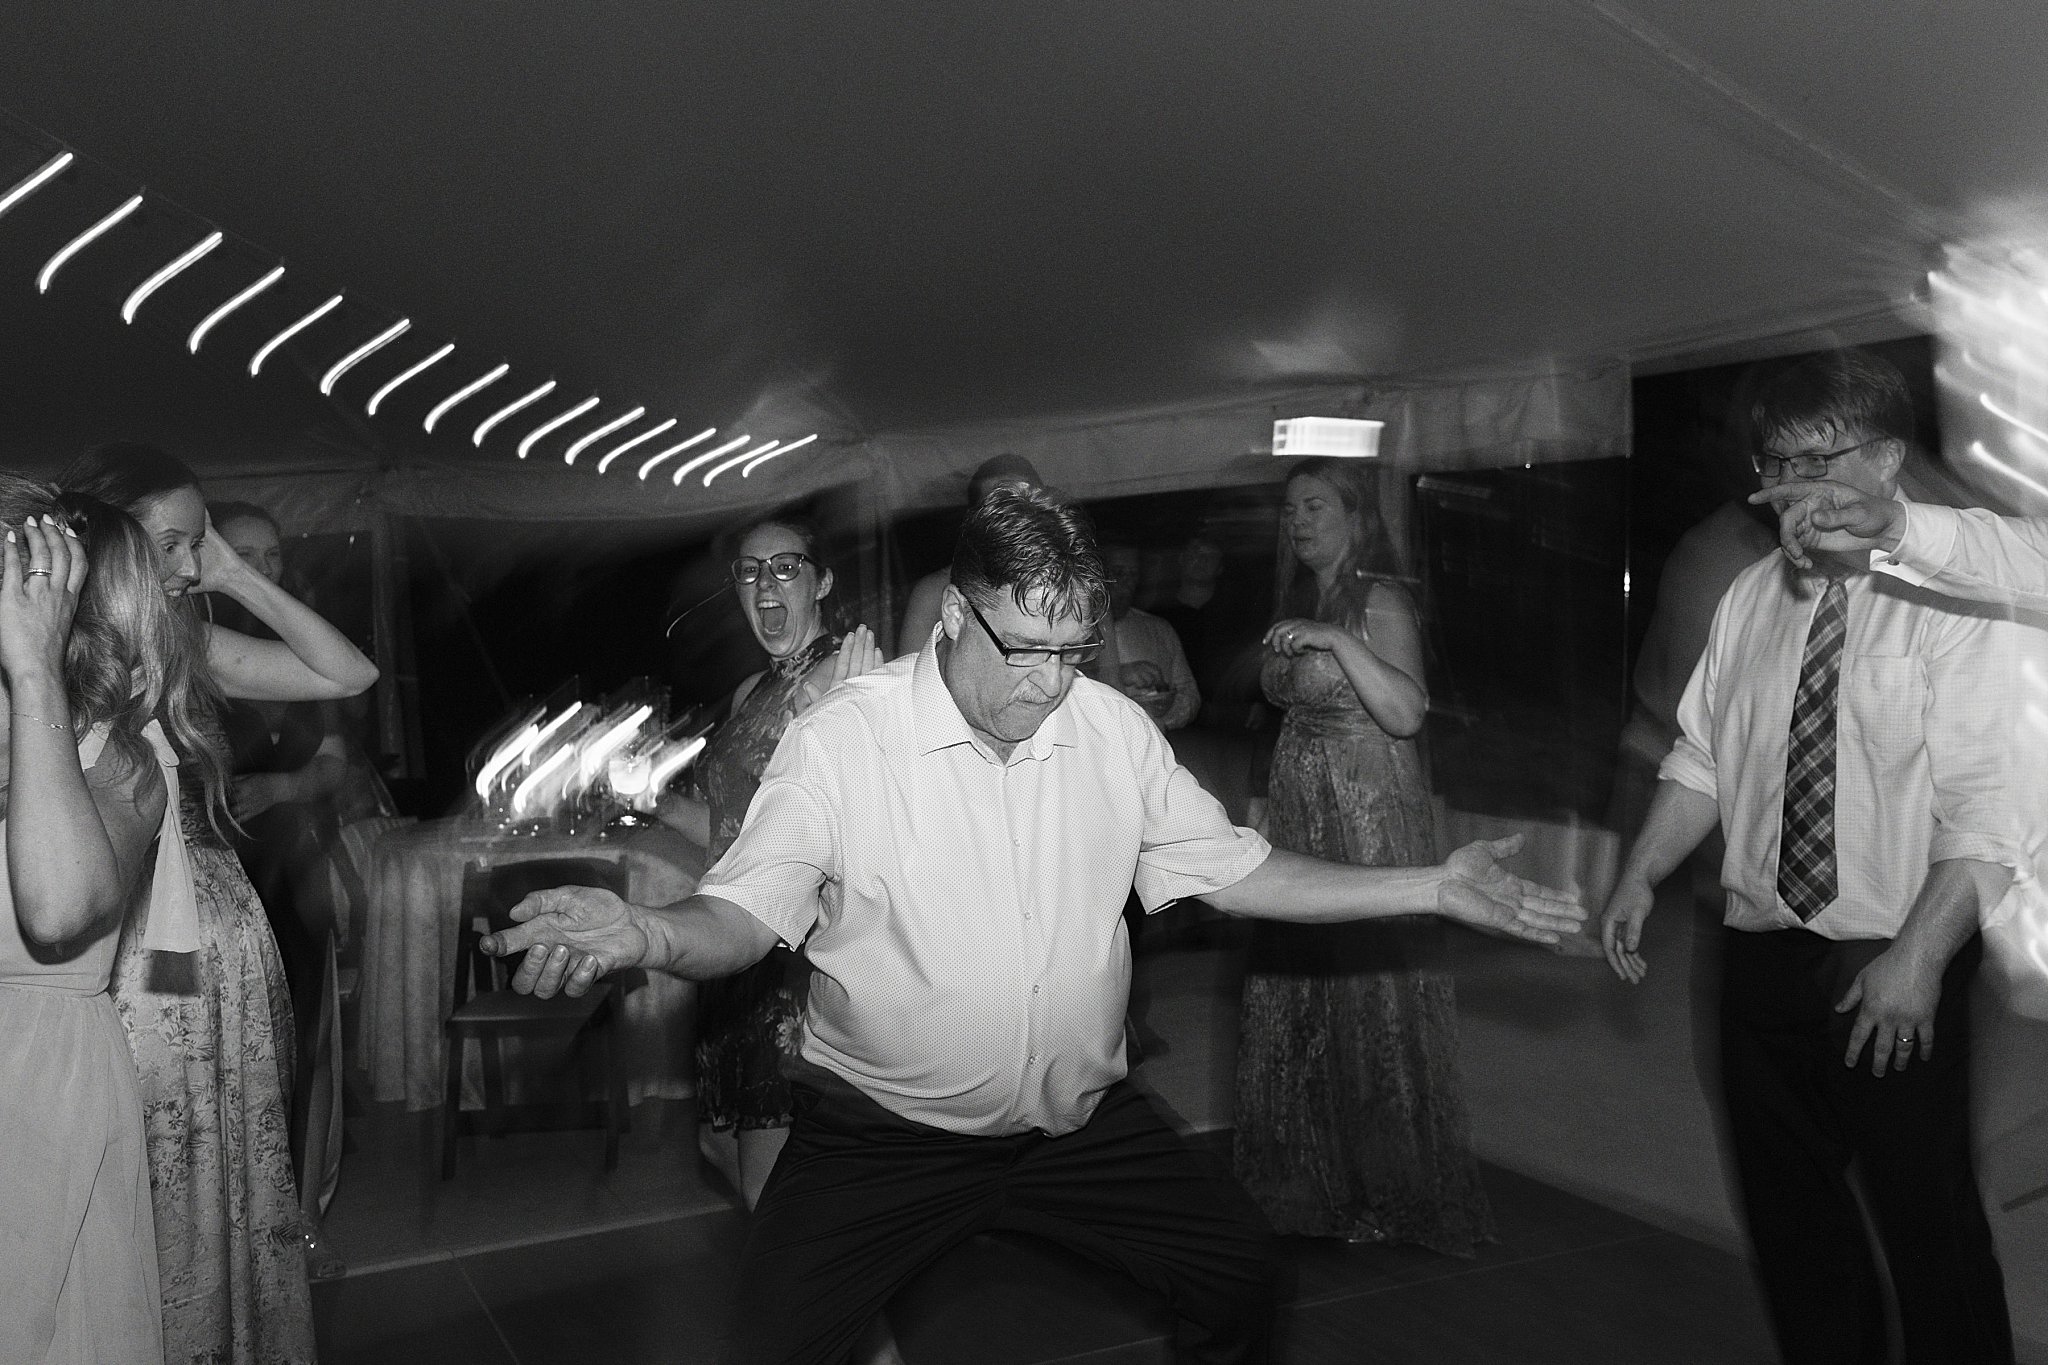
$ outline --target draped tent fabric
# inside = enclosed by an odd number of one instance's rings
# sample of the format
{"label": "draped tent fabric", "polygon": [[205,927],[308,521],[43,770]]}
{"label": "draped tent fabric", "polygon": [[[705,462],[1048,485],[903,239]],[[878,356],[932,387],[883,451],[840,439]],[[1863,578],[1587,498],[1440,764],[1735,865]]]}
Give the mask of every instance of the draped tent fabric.
{"label": "draped tent fabric", "polygon": [[[0,457],[35,462],[109,435],[152,437],[192,455],[336,472],[325,505],[352,507],[358,468],[380,502],[490,515],[700,519],[849,473],[915,491],[956,480],[980,450],[1033,430],[1079,462],[1064,478],[1080,492],[1143,491],[1173,424],[1255,412],[1273,392],[1352,388],[1389,403],[1402,460],[1520,464],[1580,450],[1579,438],[1499,437],[1549,420],[1473,386],[1520,383],[1537,406],[1587,390],[1573,374],[1753,351],[1795,329],[1907,333],[1943,244],[2026,221],[2048,190],[2048,103],[2037,99],[2048,9],[2025,0],[1775,6],[1620,0],[1284,0],[1023,7],[622,0],[593,11],[526,0],[185,7],[117,0],[17,0],[0,9],[0,106],[44,140],[0,137],[0,183],[13,184],[63,144],[92,162],[0,218]],[[553,376],[571,394],[767,439],[820,431],[819,443],[728,488],[609,487],[582,468],[544,479],[517,468],[508,433],[472,450],[469,420],[421,431],[431,402],[495,362],[512,366],[504,390]],[[293,273],[195,362],[179,344],[194,314],[270,260]],[[147,205],[38,296],[28,282],[58,244],[137,189]],[[211,223],[232,240],[120,326],[123,295]],[[362,411],[369,390],[445,338],[460,359],[373,418]],[[258,341],[332,291],[347,302],[284,348],[259,380],[236,371]],[[322,399],[312,382],[347,349],[402,315],[416,327]],[[1175,409],[1198,416],[1136,423],[1072,417]],[[1213,475],[1227,457],[1200,453],[1189,478]]]}

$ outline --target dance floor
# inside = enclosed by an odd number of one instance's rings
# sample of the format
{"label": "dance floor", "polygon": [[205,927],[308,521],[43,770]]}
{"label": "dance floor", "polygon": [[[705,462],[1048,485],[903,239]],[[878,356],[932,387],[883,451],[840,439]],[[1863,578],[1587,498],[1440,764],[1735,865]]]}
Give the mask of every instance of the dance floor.
{"label": "dance floor", "polygon": [[[351,1274],[314,1287],[322,1360],[329,1365],[512,1365],[582,1362],[716,1362],[724,1336],[742,1222],[726,1189],[698,1163],[689,1103],[641,1105],[615,1173],[604,1174],[597,1131],[462,1139],[457,1177],[439,1181],[432,1118],[374,1105],[350,1117],[352,1145],[326,1230]],[[1409,1247],[1357,1247],[1288,1238],[1278,1361],[1293,1365],[1363,1362],[1641,1362],[1645,1364],[1770,1361],[1767,1333],[1745,1263],[1722,1246],[1666,1230],[1525,1175],[1491,1165],[1486,1171],[1501,1239],[1468,1262]],[[1141,1292],[1047,1245],[988,1237],[966,1245],[907,1290],[892,1310],[911,1365],[1124,1365],[1167,1360],[1164,1313]],[[1170,1044],[1135,1074],[1198,1141],[1227,1142],[1240,936],[1231,925],[1211,937],[1170,936],[1140,958],[1150,1026]]]}

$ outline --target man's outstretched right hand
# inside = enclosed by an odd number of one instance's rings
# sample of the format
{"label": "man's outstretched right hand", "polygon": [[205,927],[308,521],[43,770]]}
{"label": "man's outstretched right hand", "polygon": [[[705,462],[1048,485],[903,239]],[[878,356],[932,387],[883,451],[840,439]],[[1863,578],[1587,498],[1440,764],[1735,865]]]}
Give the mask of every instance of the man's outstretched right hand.
{"label": "man's outstretched right hand", "polygon": [[583,995],[599,977],[624,968],[641,965],[648,951],[649,939],[640,922],[641,912],[608,890],[583,886],[565,886],[531,893],[509,912],[515,927],[483,938],[483,951],[501,958],[526,953],[512,980],[514,990],[547,998],[562,990],[572,997]]}

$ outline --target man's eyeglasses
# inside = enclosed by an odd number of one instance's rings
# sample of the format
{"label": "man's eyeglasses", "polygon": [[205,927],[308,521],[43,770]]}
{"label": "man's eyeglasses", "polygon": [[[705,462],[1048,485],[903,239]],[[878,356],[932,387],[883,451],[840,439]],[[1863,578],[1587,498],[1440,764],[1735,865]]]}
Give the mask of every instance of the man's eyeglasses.
{"label": "man's eyeglasses", "polygon": [[764,568],[779,582],[790,582],[798,577],[804,565],[814,563],[807,555],[796,552],[786,552],[771,556],[765,560],[750,556],[741,556],[730,563],[730,574],[735,583],[744,586],[752,585],[758,581]]}
{"label": "man's eyeglasses", "polygon": [[1783,457],[1761,452],[1751,452],[1750,459],[1753,469],[1759,476],[1774,479],[1783,478],[1788,468],[1794,476],[1803,479],[1818,479],[1826,476],[1831,462],[1889,438],[1876,437],[1836,451]]}
{"label": "man's eyeglasses", "polygon": [[996,633],[972,601],[963,592],[962,599],[1007,665],[1014,668],[1034,668],[1055,660],[1065,666],[1077,668],[1096,659],[1104,648],[1101,640],[1060,648],[1038,647],[1015,648],[1007,645]]}

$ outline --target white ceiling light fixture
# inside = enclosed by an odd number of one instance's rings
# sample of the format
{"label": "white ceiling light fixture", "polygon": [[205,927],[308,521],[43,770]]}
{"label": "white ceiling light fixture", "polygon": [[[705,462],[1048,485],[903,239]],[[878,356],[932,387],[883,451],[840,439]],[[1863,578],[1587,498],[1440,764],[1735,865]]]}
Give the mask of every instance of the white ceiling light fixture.
{"label": "white ceiling light fixture", "polygon": [[752,439],[750,435],[743,434],[710,450],[696,456],[678,468],[672,477],[673,486],[680,487],[684,479],[697,469],[745,445]]}
{"label": "white ceiling light fixture", "polygon": [[595,467],[598,474],[606,473],[610,465],[622,454],[664,433],[678,425],[677,419],[670,418],[613,448],[600,459]]}
{"label": "white ceiling light fixture", "polygon": [[188,337],[188,353],[196,355],[208,334],[218,323],[257,296],[275,285],[286,273],[284,266],[279,265],[219,306],[196,326]]}
{"label": "white ceiling light fixture", "polygon": [[131,324],[142,303],[171,279],[221,245],[225,234],[216,230],[140,283],[122,305],[121,314],[124,324]]}
{"label": "white ceiling light fixture", "polygon": [[57,176],[75,160],[75,154],[67,150],[60,153],[0,196],[0,216],[5,214]]}
{"label": "white ceiling light fixture", "polygon": [[779,441],[771,440],[761,445],[734,456],[706,472],[701,485],[708,489],[715,479],[727,471],[758,457],[762,457],[773,451],[780,445]]}
{"label": "white ceiling light fixture", "polygon": [[38,293],[46,293],[57,272],[80,251],[134,213],[143,203],[143,195],[136,194],[94,224],[86,229],[61,248],[44,264],[37,277]]}
{"label": "white ceiling light fixture", "polygon": [[564,463],[573,466],[578,455],[596,441],[638,419],[645,414],[646,409],[642,406],[633,409],[592,431],[570,445],[565,454]]}
{"label": "white ceiling light fixture", "polygon": [[740,474],[743,479],[748,477],[760,465],[805,446],[817,440],[817,434],[813,433],[790,443],[757,455],[750,459],[741,467]]}
{"label": "white ceiling light fixture", "polygon": [[365,408],[366,415],[374,417],[385,399],[398,388],[444,359],[456,349],[453,343],[444,343],[441,347],[419,362],[405,370],[382,386],[371,398]]}
{"label": "white ceiling light fixture", "polygon": [[256,377],[271,354],[291,338],[304,330],[340,306],[344,295],[337,293],[279,332],[253,355],[246,370],[251,378]]}
{"label": "white ceiling light fixture", "polygon": [[429,412],[424,423],[424,430],[431,435],[441,417],[463,401],[502,378],[510,369],[509,363],[501,363],[493,369],[449,396]]}
{"label": "white ceiling light fixture", "polygon": [[671,457],[700,443],[716,434],[717,427],[706,429],[689,438],[658,453],[650,458],[639,467],[637,477],[644,482],[652,471]]}
{"label": "white ceiling light fixture", "polygon": [[339,380],[351,369],[376,351],[403,335],[411,326],[410,320],[406,319],[394,324],[345,356],[326,372],[319,384],[319,390],[323,396],[330,396]]}
{"label": "white ceiling light fixture", "polygon": [[478,425],[472,436],[472,447],[480,448],[490,431],[507,418],[549,394],[557,387],[557,381],[550,379],[495,412]]}
{"label": "white ceiling light fixture", "polygon": [[1285,458],[1330,457],[1376,459],[1384,422],[1376,420],[1309,416],[1274,421],[1273,455]]}
{"label": "white ceiling light fixture", "polygon": [[519,444],[517,454],[520,459],[526,459],[536,443],[552,432],[581,416],[596,407],[600,401],[598,397],[592,396],[581,403],[534,429]]}

